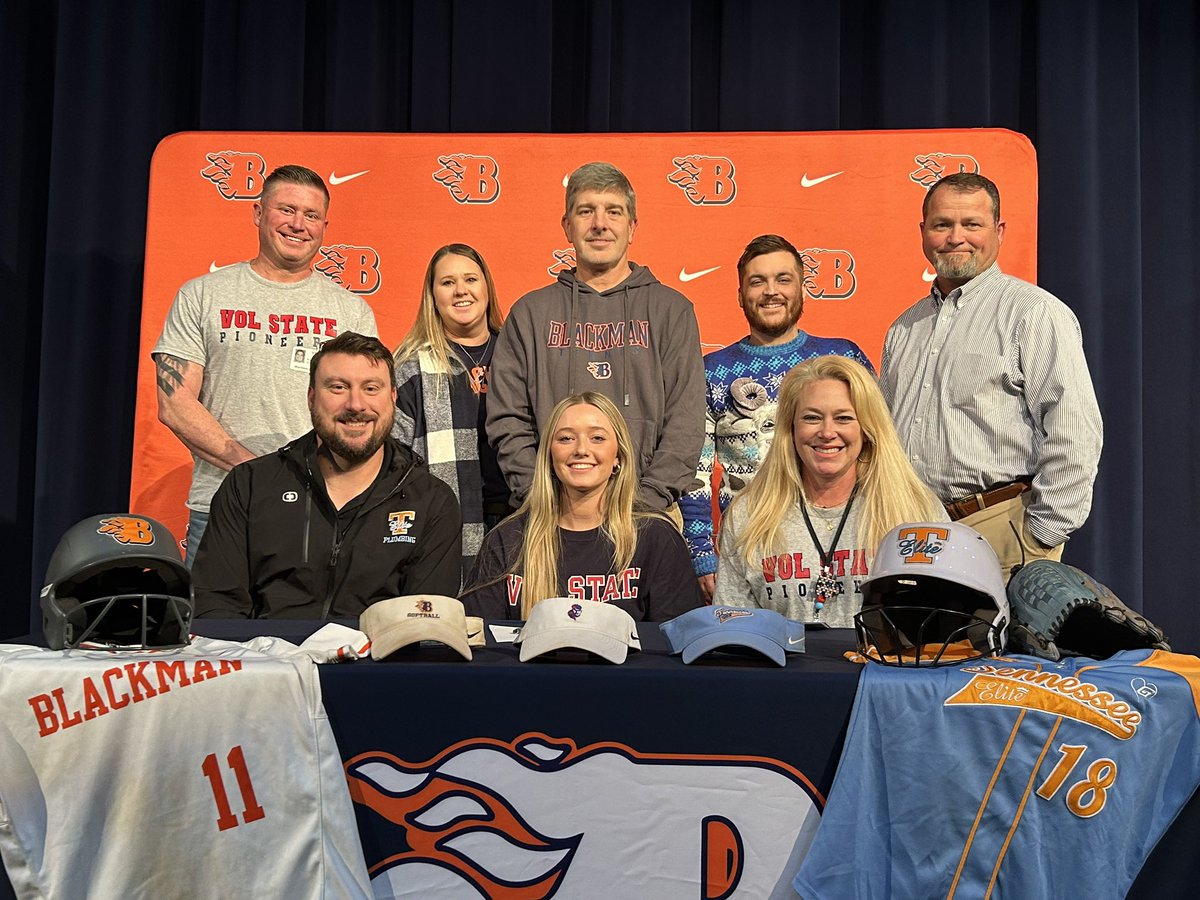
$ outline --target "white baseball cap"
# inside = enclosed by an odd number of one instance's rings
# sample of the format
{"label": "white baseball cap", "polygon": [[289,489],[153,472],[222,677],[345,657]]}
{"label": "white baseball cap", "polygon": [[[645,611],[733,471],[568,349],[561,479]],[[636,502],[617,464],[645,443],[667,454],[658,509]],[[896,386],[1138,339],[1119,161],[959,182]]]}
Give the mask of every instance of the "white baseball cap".
{"label": "white baseball cap", "polygon": [[385,658],[403,647],[425,640],[437,641],[454,649],[467,660],[473,659],[468,637],[468,627],[463,605],[458,599],[439,595],[411,595],[382,600],[372,604],[360,615],[360,628],[371,640],[371,657],[377,660]]}
{"label": "white baseball cap", "polygon": [[634,619],[621,608],[607,603],[564,597],[544,599],[534,606],[515,640],[520,646],[519,660],[524,662],[557,649],[572,648],[589,651],[615,664],[624,663],[629,649],[641,649]]}

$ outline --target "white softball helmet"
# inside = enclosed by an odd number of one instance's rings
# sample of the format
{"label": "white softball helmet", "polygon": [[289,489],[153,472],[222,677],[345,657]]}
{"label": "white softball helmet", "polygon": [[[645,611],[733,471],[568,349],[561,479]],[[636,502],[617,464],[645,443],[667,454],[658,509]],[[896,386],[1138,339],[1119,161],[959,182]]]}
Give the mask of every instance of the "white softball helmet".
{"label": "white softball helmet", "polygon": [[999,560],[989,543],[974,529],[959,523],[905,523],[893,529],[881,540],[868,578],[862,583],[863,609],[854,617],[859,651],[870,659],[890,665],[951,665],[1004,652],[1011,617]]}

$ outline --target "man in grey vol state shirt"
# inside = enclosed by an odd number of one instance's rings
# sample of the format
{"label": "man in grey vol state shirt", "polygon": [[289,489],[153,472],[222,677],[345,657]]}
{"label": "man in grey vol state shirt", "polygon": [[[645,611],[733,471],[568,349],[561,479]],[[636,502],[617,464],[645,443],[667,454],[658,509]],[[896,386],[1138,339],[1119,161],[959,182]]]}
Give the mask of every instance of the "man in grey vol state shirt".
{"label": "man in grey vol state shirt", "polygon": [[319,174],[299,165],[277,167],[264,181],[260,199],[252,205],[260,245],[255,259],[227,266],[185,283],[179,290],[154,350],[159,418],[193,454],[194,468],[188,500],[187,560],[190,567],[207,524],[210,500],[228,471],[237,464],[272,451],[311,428],[307,400],[310,360],[324,342],[347,330],[377,337],[375,318],[366,302],[310,268],[326,233],[329,192]]}

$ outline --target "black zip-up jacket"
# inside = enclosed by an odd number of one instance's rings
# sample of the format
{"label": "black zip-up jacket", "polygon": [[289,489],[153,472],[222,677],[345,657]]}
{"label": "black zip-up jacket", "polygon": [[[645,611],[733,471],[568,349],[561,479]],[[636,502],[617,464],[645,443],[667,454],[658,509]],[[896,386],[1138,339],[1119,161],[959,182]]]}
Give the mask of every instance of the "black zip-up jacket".
{"label": "black zip-up jacket", "polygon": [[301,618],[305,619],[356,618],[376,600],[421,593],[457,596],[461,572],[461,517],[458,503],[449,486],[434,476],[413,452],[389,437],[380,474],[367,492],[344,506],[341,520],[317,471],[315,432],[311,432],[276,451],[234,467],[213,497],[209,523],[192,569],[197,617]]}

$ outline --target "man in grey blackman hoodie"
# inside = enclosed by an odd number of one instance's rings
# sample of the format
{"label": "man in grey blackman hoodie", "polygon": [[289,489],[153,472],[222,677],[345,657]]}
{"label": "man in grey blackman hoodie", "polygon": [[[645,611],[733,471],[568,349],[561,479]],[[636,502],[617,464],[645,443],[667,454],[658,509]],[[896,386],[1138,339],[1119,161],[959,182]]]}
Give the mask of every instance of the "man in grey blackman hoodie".
{"label": "man in grey blackman hoodie", "polygon": [[627,420],[637,452],[640,477],[639,501],[654,510],[670,509],[693,482],[704,436],[705,384],[698,325],[690,300],[658,281],[648,268],[629,261],[628,253],[637,225],[635,195],[627,177],[611,164],[593,161],[577,169],[568,180],[562,225],[567,239],[575,248],[576,268],[560,273],[556,282],[523,296],[514,304],[500,334],[493,359],[489,390],[487,431],[516,504],[529,492],[540,430],[558,399],[585,390],[599,391],[612,399]]}

